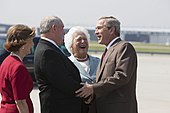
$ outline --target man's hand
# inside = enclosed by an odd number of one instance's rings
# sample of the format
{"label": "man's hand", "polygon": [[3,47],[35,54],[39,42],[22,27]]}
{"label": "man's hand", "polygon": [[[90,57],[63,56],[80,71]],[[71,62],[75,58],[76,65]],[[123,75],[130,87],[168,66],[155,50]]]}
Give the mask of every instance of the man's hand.
{"label": "man's hand", "polygon": [[74,93],[78,94],[75,96],[80,97],[87,98],[89,96],[93,94],[93,86],[91,84],[85,83],[83,87],[79,89]]}

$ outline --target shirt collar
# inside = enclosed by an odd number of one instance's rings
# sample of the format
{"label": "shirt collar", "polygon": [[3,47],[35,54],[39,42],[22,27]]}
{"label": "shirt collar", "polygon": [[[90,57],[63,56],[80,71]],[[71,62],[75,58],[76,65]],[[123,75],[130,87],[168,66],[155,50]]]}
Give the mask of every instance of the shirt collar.
{"label": "shirt collar", "polygon": [[60,47],[52,40],[45,37],[41,37],[41,39],[43,39],[51,43],[57,47],[58,48]]}
{"label": "shirt collar", "polygon": [[12,55],[10,56],[14,56],[17,57],[22,63],[22,61],[21,57],[13,52],[9,53]]}
{"label": "shirt collar", "polygon": [[107,50],[111,47],[110,46],[120,37],[117,37],[115,38],[106,46]]}
{"label": "shirt collar", "polygon": [[52,40],[48,38],[44,37],[41,37],[41,39],[45,40],[53,44],[54,45],[65,55],[65,54],[61,48]]}

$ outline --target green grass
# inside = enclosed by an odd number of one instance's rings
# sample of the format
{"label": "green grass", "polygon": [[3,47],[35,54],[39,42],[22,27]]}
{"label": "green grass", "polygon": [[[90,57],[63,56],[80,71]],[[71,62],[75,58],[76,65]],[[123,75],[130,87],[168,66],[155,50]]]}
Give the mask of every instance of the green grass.
{"label": "green grass", "polygon": [[99,43],[95,41],[91,41],[89,46],[89,50],[93,50],[100,51],[104,50],[105,46],[100,44],[97,44]]}
{"label": "green grass", "polygon": [[[153,44],[139,43],[132,43],[132,44],[137,52],[141,52],[152,53],[169,53],[170,55],[170,44],[168,47],[167,45]],[[94,51],[103,51],[105,46],[103,45],[98,44],[96,41],[91,41],[89,46],[89,50]]]}

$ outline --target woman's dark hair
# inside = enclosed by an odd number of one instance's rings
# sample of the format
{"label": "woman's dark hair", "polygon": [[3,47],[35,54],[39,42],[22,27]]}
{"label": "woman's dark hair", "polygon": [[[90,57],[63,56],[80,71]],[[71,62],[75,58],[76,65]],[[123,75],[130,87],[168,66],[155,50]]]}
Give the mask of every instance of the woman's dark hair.
{"label": "woman's dark hair", "polygon": [[35,29],[33,28],[31,28],[25,25],[19,24],[15,25],[14,25],[9,28],[7,32],[7,36],[6,41],[4,45],[4,47],[7,51],[14,52],[18,51],[20,47],[21,48],[25,43],[26,45],[26,40],[27,40],[35,36]]}

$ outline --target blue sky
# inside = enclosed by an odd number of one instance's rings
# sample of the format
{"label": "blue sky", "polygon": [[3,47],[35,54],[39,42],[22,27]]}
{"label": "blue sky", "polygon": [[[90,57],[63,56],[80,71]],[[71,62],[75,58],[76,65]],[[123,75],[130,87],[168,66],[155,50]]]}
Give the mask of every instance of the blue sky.
{"label": "blue sky", "polygon": [[21,23],[37,27],[39,26],[39,24],[43,17],[47,16],[54,15],[61,17],[65,25],[65,27],[71,27],[77,25],[95,27],[96,21],[99,17],[104,16],[112,15],[118,18],[121,22],[122,27],[128,27],[151,28],[166,28],[170,29],[170,13],[169,15],[170,7],[170,1],[168,0],[0,0],[0,23],[10,24],[14,24]]}

